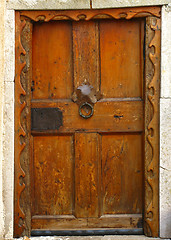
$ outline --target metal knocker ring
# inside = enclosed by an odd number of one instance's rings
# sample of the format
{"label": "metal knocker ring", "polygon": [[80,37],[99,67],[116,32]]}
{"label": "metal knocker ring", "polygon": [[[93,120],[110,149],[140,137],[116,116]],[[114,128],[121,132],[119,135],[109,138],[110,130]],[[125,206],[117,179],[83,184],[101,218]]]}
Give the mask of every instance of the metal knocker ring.
{"label": "metal knocker ring", "polygon": [[[93,106],[90,104],[86,102],[84,103],[81,105],[80,104],[79,111],[80,116],[86,119],[90,118],[93,114],[94,112]],[[89,107],[91,111],[89,115],[85,115],[82,113],[82,109],[84,106],[88,106]]]}

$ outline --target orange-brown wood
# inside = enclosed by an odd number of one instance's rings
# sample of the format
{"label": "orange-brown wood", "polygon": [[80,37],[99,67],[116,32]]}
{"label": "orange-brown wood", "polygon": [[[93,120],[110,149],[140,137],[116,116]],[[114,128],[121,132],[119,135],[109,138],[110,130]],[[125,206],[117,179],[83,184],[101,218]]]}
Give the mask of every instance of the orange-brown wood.
{"label": "orange-brown wood", "polygon": [[145,109],[145,145],[144,143],[145,151],[145,204],[144,209],[145,213],[144,220],[144,231],[146,235],[156,237],[159,235],[159,172],[159,110],[160,82],[160,31],[161,27],[160,19],[154,18],[147,18],[146,25],[147,32],[146,37],[146,43],[147,41],[146,50],[146,65],[145,72],[146,76]]}
{"label": "orange-brown wood", "polygon": [[[159,27],[160,8],[156,7],[140,8],[64,11],[21,11],[16,13],[16,87],[15,91],[16,101],[15,126],[15,236],[30,235],[30,230],[97,229],[127,228],[132,229],[142,228],[142,216],[144,216],[145,228],[145,234],[153,236],[158,236],[158,130],[157,126],[159,121],[158,115],[159,79],[159,59],[160,32]],[[54,130],[43,129],[40,121],[40,129],[31,131],[30,108],[39,108],[44,109],[53,108],[58,109],[62,117],[60,127]],[[92,104],[94,112],[91,118],[85,119],[79,115],[79,105],[83,100],[78,93],[75,103],[73,93],[77,93],[77,88],[88,83],[92,85],[95,102],[87,96],[88,102]],[[143,54],[145,33],[146,35],[146,61],[145,65],[146,83],[144,85],[144,58]],[[23,47],[20,40],[20,36],[23,28],[32,35],[28,38],[23,38]],[[147,20],[147,32],[144,32],[145,19],[149,16],[150,21],[155,21],[149,25]],[[143,152],[143,135],[145,139],[145,159]],[[30,24],[29,32],[25,27],[25,22]],[[145,195],[143,180],[145,170]],[[143,204],[143,193],[145,197],[145,208]],[[144,103],[146,116],[144,122]],[[25,115],[21,113],[25,107]],[[24,190],[23,177],[26,185]],[[22,70],[25,65],[26,60],[26,70]],[[26,107],[23,99],[28,103]],[[150,88],[156,89],[153,93]],[[157,50],[153,52],[152,46]],[[26,135],[26,140],[21,137]],[[24,164],[26,158],[28,164]],[[20,197],[23,190],[25,193]],[[27,92],[27,97],[23,97]]]}
{"label": "orange-brown wood", "polygon": [[75,136],[75,216],[78,218],[87,218],[98,217],[98,204],[99,198],[98,194],[99,182],[99,178],[98,174],[99,170],[99,138],[98,134],[94,133],[76,133]]}
{"label": "orange-brown wood", "polygon": [[143,167],[142,150],[142,136],[139,134],[125,134],[115,135],[111,134],[109,135],[102,135],[102,191],[103,211],[103,215],[111,214],[134,213],[142,213],[142,193]]}
{"label": "orange-brown wood", "polygon": [[[21,102],[26,102],[26,104],[22,112],[21,113],[20,120],[22,124],[22,126],[26,134],[24,138],[20,137],[20,142],[24,142],[25,146],[20,156],[20,163],[23,170],[24,170],[25,175],[24,179],[20,178],[20,184],[25,183],[26,185],[27,191],[23,191],[20,198],[20,203],[21,209],[25,208],[25,216],[23,222],[24,226],[29,226],[25,230],[25,234],[29,235],[31,230],[30,222],[31,220],[31,212],[30,203],[31,205],[30,193],[31,185],[27,183],[30,182],[30,162],[31,164],[30,157],[31,153],[30,149],[31,131],[31,123],[30,118],[31,120],[31,90],[30,92],[31,84],[30,79],[32,79],[32,73],[31,69],[32,63],[32,24],[30,21],[26,21],[26,23],[21,35],[21,41],[24,48],[26,52],[25,56],[21,55],[21,60],[22,62],[26,61],[26,64],[20,76],[21,85],[25,90],[26,91],[26,95],[20,97]],[[20,225],[21,223],[22,222],[20,218]]]}
{"label": "orange-brown wood", "polygon": [[72,38],[71,27],[72,27],[70,22],[56,22],[50,23],[42,23],[34,24],[33,31],[33,68],[32,91],[32,95],[33,99],[38,99],[40,98],[45,99],[62,98],[66,98],[70,97],[73,91],[72,80]]}
{"label": "orange-brown wood", "polygon": [[[143,101],[121,101],[119,100],[115,101],[105,101],[97,102],[94,108],[94,113],[92,118],[86,120],[79,116],[79,107],[74,103],[70,101],[58,102],[52,101],[54,102],[32,102],[32,107],[37,108],[58,108],[62,111],[63,117],[63,125],[58,130],[54,130],[54,133],[81,131],[94,132],[94,131],[101,132],[134,132],[138,131],[139,132],[143,130]],[[51,130],[47,130],[46,132],[51,132]]]}
{"label": "orange-brown wood", "polygon": [[109,9],[79,10],[72,11],[74,10],[62,11],[20,11],[21,16],[23,16],[31,19],[36,22],[37,21],[43,21],[47,22],[53,20],[67,20],[73,20],[75,21],[86,20],[88,21],[92,19],[106,18],[121,19],[125,18],[126,19],[132,19],[130,18],[153,16],[160,17],[161,15],[161,8],[159,7],[155,7],[151,6],[153,7],[140,7],[142,8],[136,7],[133,8]]}
{"label": "orange-brown wood", "polygon": [[100,22],[100,45],[101,67],[101,91],[104,97],[109,97],[107,98],[116,97],[142,97],[143,93],[143,88],[142,90],[143,82],[143,72],[141,66],[143,63],[141,57],[143,54],[143,39],[141,35],[141,29],[144,29],[144,20],[136,21],[138,20],[131,20],[131,22],[124,20],[117,21],[109,20],[107,21],[105,20]]}
{"label": "orange-brown wood", "polygon": [[32,207],[32,215],[71,215],[73,207],[73,197],[72,199],[73,191],[73,136],[35,136],[33,142],[34,146],[33,159],[33,167],[32,180],[34,183],[34,192],[32,196],[34,200]]}
{"label": "orange-brown wood", "polygon": [[75,89],[78,87],[85,81],[89,82],[94,88],[94,89],[99,90],[99,48],[98,50],[99,44],[99,38],[98,33],[99,35],[98,23],[93,21],[85,22],[85,21],[81,23],[81,26],[79,22],[74,22],[73,25],[73,41],[74,73],[74,85]]}
{"label": "orange-brown wood", "polygon": [[55,230],[62,230],[85,229],[99,229],[104,230],[109,228],[109,224],[112,228],[137,229],[142,225],[142,215],[140,214],[116,214],[118,215],[104,216],[106,217],[103,216],[99,218],[76,218],[72,216],[65,216],[65,218],[58,216],[50,217],[52,216],[33,216],[32,219],[32,229]]}
{"label": "orange-brown wood", "polygon": [[[49,56],[40,63],[37,53],[39,53],[38,48],[35,52],[33,46],[33,66],[35,61],[35,67],[36,71],[42,63],[41,69],[47,77],[39,83],[43,90],[37,92],[35,100],[33,90],[32,108],[54,108],[59,109],[62,113],[62,124],[59,129],[55,130],[39,131],[32,131],[33,135],[37,136],[33,145],[33,158],[36,163],[34,168],[39,166],[42,161],[41,152],[43,153],[45,162],[53,161],[48,166],[37,172],[33,171],[35,191],[34,199],[39,210],[35,209],[34,215],[47,215],[51,216],[58,215],[64,220],[63,227],[65,228],[68,221],[72,221],[67,215],[73,215],[76,219],[73,228],[78,227],[79,219],[85,218],[89,219],[89,226],[93,227],[93,222],[90,218],[96,218],[96,224],[104,221],[108,221],[108,228],[113,228],[112,221],[114,214],[122,213],[127,214],[142,213],[142,177],[141,138],[138,138],[134,141],[137,145],[136,150],[140,149],[139,154],[135,153],[130,146],[134,146],[131,140],[126,133],[131,132],[143,132],[143,111],[142,90],[140,86],[142,82],[141,59],[139,59],[143,49],[143,45],[141,41],[141,22],[135,20],[130,22],[122,22],[118,25],[112,21],[106,23],[109,25],[106,29],[103,21],[96,21],[73,23],[72,28],[73,40],[66,38],[68,41],[67,46],[73,44],[73,77],[70,84],[76,89],[87,82],[97,91],[101,88],[102,99],[93,105],[94,113],[90,119],[83,119],[79,114],[79,106],[70,100],[71,96],[64,96],[62,100],[60,94],[56,95],[54,100],[46,100],[47,96],[43,96],[40,92],[47,91],[48,87],[54,81],[50,77],[52,72],[46,68],[48,60],[49,66],[53,65],[50,59],[54,59],[56,55],[56,51],[52,51],[46,52],[43,48],[39,48]],[[67,155],[74,159],[73,179],[63,179],[68,175],[65,171],[61,182],[66,186],[74,183],[74,188],[63,189],[59,182],[56,190],[49,184],[56,179],[55,173],[56,169],[60,169],[57,164],[61,164],[65,161],[57,158],[58,153],[60,157]],[[108,141],[109,137],[102,137],[98,134],[103,132],[108,133],[123,132],[126,134],[125,138],[128,146],[122,150],[127,153],[122,157],[118,158],[119,163],[124,162],[123,169],[127,169],[129,164],[130,169],[126,175],[118,182],[113,180],[121,178],[119,170],[121,166],[114,157],[114,151],[109,154],[111,146],[116,149],[120,147],[116,136],[112,135],[112,140]],[[130,52],[130,47],[132,47],[132,59],[129,68],[122,69],[123,77],[119,78],[118,72],[115,79],[112,78],[116,71],[121,66],[121,61],[115,61],[109,66],[107,59],[111,57],[112,46],[115,41],[118,49],[121,49],[121,55],[128,46],[128,56],[123,62],[127,63]],[[72,156],[61,146],[52,134],[62,134],[62,138],[67,133],[74,133],[74,155]],[[123,88],[121,88],[119,97],[111,94],[113,81],[117,84],[123,84]],[[129,174],[132,174],[132,182],[138,181],[140,190],[129,180],[126,185],[125,180]],[[123,34],[119,37],[111,34],[110,26]],[[50,35],[52,44],[56,41],[56,36],[53,28],[49,27],[50,31],[54,32]],[[60,76],[59,81],[59,91],[61,91],[60,86],[66,86],[63,81],[64,77]],[[100,216],[110,214],[110,220],[100,220]],[[111,172],[106,174],[105,163],[110,166]],[[60,65],[59,70],[64,73],[66,65]],[[73,202],[69,202],[70,211],[65,211],[68,207],[69,195]],[[66,57],[64,53],[60,58],[63,63]],[[68,166],[68,171],[71,177],[72,167]],[[137,171],[137,162],[139,174],[134,174],[130,171]],[[46,198],[47,194],[51,200],[50,204]],[[129,26],[125,32],[124,23]],[[36,30],[40,36],[42,25],[40,25],[40,31]],[[50,145],[53,153],[50,153],[48,149]],[[110,34],[111,45],[107,39]],[[36,186],[39,186],[39,191],[36,192]],[[39,142],[39,138],[44,140],[44,142]],[[119,190],[118,185],[123,189],[123,191]],[[100,71],[102,80],[100,85]],[[33,76],[36,76],[33,67]],[[104,71],[107,74],[104,80]],[[59,201],[62,206],[57,206]],[[136,77],[132,79],[134,72]],[[120,201],[116,198],[116,192]],[[134,91],[129,89],[133,86]],[[48,132],[53,136],[49,137]],[[67,22],[67,27],[71,25]],[[33,33],[33,38],[37,37]],[[50,178],[46,180],[50,173]],[[128,79],[124,78],[127,74]],[[39,25],[33,28],[39,28]],[[40,42],[40,39],[34,40]],[[134,41],[130,41],[133,37]],[[106,70],[103,66],[107,66]],[[130,71],[132,75],[128,75]],[[125,190],[130,186],[129,190]],[[109,182],[113,179],[112,183]]]}
{"label": "orange-brown wood", "polygon": [[25,214],[22,209],[20,205],[20,198],[21,194],[25,188],[25,183],[20,181],[21,178],[22,180],[25,176],[25,172],[21,166],[20,158],[22,152],[25,147],[25,142],[21,142],[20,139],[26,135],[26,134],[21,124],[20,118],[22,112],[25,107],[26,103],[25,101],[23,102],[20,101],[21,95],[25,96],[27,94],[26,93],[21,84],[21,75],[22,71],[26,64],[26,62],[21,62],[20,56],[26,54],[26,52],[23,47],[21,43],[21,39],[20,36],[23,29],[25,25],[25,21],[21,22],[19,13],[16,13],[16,40],[15,38],[16,44],[15,52],[16,60],[15,65],[16,69],[15,80],[15,166],[14,164],[15,170],[14,174],[15,176],[15,189],[14,206],[15,210],[14,217],[14,233],[16,237],[22,236],[21,235],[25,228],[24,220],[25,218]]}

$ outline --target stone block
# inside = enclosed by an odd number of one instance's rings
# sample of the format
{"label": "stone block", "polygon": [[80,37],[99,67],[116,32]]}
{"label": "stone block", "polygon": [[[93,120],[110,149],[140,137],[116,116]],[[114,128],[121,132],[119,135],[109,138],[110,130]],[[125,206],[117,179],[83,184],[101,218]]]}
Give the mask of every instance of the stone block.
{"label": "stone block", "polygon": [[161,167],[166,168],[171,170],[171,99],[160,99],[160,166],[163,166]]}
{"label": "stone block", "polygon": [[162,5],[170,3],[170,0],[155,0],[151,1],[145,0],[141,1],[143,0],[92,0],[92,7],[95,8],[112,8],[129,7],[147,6],[154,5],[152,6],[158,5]]}
{"label": "stone block", "polygon": [[160,237],[167,238],[171,238],[171,99],[161,99],[160,102]]}
{"label": "stone block", "polygon": [[5,215],[4,213],[5,229],[5,237],[8,238],[12,238],[13,236],[13,195],[14,183],[13,185],[14,177],[14,83],[12,82],[5,82],[5,87],[4,85],[5,90],[4,95],[4,116],[3,137],[3,195],[4,207]]}
{"label": "stone block", "polygon": [[139,234],[138,236],[136,235],[107,235],[103,236],[60,236],[42,237],[34,237],[30,238],[24,237],[24,240],[56,240],[159,240],[159,238],[149,238],[143,235],[140,236]]}
{"label": "stone block", "polygon": [[0,50],[0,88],[0,239],[2,235],[3,237],[4,231],[4,220],[3,216],[4,212],[3,205],[3,193],[2,189],[3,183],[3,178],[2,173],[3,175],[2,162],[2,157],[3,159],[2,150],[2,145],[3,119],[3,97],[4,79],[4,9],[5,11],[4,5],[4,1],[2,0],[0,2],[0,41],[1,45]]}
{"label": "stone block", "polygon": [[14,10],[6,10],[5,15],[5,50],[4,55],[5,53],[5,62],[4,66],[5,68],[4,81],[9,82],[14,82],[15,60],[15,14]]}
{"label": "stone block", "polygon": [[41,10],[39,9],[44,10],[49,9],[55,10],[59,9],[63,10],[70,9],[86,9],[90,8],[90,0],[50,0],[11,0],[7,0],[7,9],[24,10]]}
{"label": "stone block", "polygon": [[162,9],[162,25],[161,48],[161,97],[164,98],[171,98],[171,60],[170,62],[171,56],[171,5],[169,6],[164,6]]}

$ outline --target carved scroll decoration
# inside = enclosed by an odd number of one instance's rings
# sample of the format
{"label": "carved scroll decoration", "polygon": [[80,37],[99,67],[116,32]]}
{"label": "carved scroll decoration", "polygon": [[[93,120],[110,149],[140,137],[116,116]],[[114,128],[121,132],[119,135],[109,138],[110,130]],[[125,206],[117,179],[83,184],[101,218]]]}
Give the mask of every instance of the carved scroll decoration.
{"label": "carved scroll decoration", "polygon": [[159,232],[159,203],[158,199],[159,189],[159,179],[158,181],[159,173],[159,93],[160,89],[159,85],[160,81],[160,19],[152,17],[148,17],[146,23],[146,28],[147,32],[146,39],[146,86],[145,109],[145,127],[146,125],[145,134],[145,213],[144,220],[145,234],[149,236],[157,237]]}
{"label": "carved scroll decoration", "polygon": [[158,7],[142,7],[140,8],[133,8],[113,9],[98,9],[90,11],[91,10],[78,10],[72,11],[68,10],[64,11],[22,11],[20,12],[21,16],[27,17],[34,21],[42,21],[47,22],[53,20],[73,20],[75,21],[84,20],[88,21],[89,20],[101,18],[124,19],[130,19],[136,17],[145,17],[153,15],[153,16],[160,17],[160,8]]}
{"label": "carved scroll decoration", "polygon": [[20,198],[21,194],[25,188],[25,183],[21,180],[25,177],[25,173],[22,168],[20,162],[20,157],[22,152],[25,147],[25,142],[21,142],[21,138],[23,137],[24,138],[26,134],[22,126],[21,119],[21,114],[26,105],[25,101],[21,102],[21,95],[25,96],[27,94],[26,93],[21,84],[20,77],[22,71],[26,64],[26,62],[22,62],[21,59],[21,55],[25,55],[26,53],[21,43],[21,33],[25,25],[25,21],[21,21],[19,12],[17,12],[16,15],[16,40],[15,38],[16,44],[15,53],[16,57],[15,66],[16,70],[15,79],[15,201],[14,205],[15,209],[14,222],[15,226],[14,227],[14,233],[16,237],[20,237],[22,233],[25,228],[24,221],[25,216],[20,206]]}

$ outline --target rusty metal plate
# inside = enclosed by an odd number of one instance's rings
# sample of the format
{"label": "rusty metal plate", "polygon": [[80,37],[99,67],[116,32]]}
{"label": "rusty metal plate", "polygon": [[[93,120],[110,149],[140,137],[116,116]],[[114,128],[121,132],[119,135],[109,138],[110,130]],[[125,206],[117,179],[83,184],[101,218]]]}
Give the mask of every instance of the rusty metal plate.
{"label": "rusty metal plate", "polygon": [[45,130],[58,130],[63,124],[63,115],[61,110],[57,108],[32,108],[31,111],[31,129],[34,130],[40,131]]}

